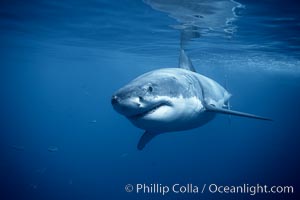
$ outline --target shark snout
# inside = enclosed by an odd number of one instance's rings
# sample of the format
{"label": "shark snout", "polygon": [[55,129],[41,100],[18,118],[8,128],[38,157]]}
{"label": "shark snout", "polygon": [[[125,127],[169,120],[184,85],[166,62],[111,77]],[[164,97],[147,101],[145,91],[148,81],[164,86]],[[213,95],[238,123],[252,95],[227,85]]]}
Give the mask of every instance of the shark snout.
{"label": "shark snout", "polygon": [[119,103],[120,99],[118,96],[114,95],[113,95],[111,99],[111,104],[114,105]]}
{"label": "shark snout", "polygon": [[139,98],[126,98],[120,97],[120,96],[116,94],[111,97],[111,103],[114,109],[121,114],[125,116],[131,116],[136,114],[140,112],[141,112],[142,106],[141,108],[141,104],[138,99]]}

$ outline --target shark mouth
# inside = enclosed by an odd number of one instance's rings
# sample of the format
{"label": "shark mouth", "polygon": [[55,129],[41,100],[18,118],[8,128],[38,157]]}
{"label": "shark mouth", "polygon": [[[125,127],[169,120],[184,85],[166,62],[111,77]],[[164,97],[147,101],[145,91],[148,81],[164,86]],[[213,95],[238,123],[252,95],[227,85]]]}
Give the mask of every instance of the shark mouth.
{"label": "shark mouth", "polygon": [[158,109],[163,106],[169,105],[165,103],[160,103],[162,104],[159,104],[155,106],[150,109],[143,112],[139,113],[135,115],[129,116],[128,118],[132,120],[136,120],[144,117],[152,113],[153,113]]}

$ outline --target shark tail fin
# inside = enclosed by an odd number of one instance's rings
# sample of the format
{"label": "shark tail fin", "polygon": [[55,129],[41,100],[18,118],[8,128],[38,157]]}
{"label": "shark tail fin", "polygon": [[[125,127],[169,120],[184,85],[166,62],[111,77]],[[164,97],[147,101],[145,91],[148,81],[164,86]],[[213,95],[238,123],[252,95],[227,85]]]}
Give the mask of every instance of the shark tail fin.
{"label": "shark tail fin", "polygon": [[237,116],[250,118],[262,120],[273,121],[272,119],[267,118],[251,114],[237,111],[230,110],[222,108],[216,108],[215,106],[211,105],[207,105],[205,106],[207,110],[207,111],[212,112],[220,113],[224,114],[233,115]]}

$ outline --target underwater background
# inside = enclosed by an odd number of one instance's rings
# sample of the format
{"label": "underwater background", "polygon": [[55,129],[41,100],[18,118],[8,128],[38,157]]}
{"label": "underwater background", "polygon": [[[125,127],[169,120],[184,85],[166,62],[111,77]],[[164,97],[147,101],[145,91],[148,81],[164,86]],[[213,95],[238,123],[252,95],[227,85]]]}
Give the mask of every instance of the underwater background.
{"label": "underwater background", "polygon": [[[264,0],[258,1],[242,0],[238,2],[222,0],[209,1],[205,0],[144,0],[74,0],[55,1],[45,0],[2,0],[0,4],[0,189],[0,200],[21,199],[85,199],[89,200],[116,199],[295,199],[299,196],[300,86],[300,7],[296,0]],[[231,102],[232,109],[272,118],[274,122],[269,122],[231,116],[219,115],[205,126],[191,130],[160,135],[156,138],[142,151],[137,150],[136,145],[143,132],[134,126],[125,118],[114,111],[110,102],[112,93],[140,74],[159,68],[178,66],[180,35],[181,31],[190,31],[190,37],[185,47],[198,72],[215,80],[227,88],[232,95]],[[127,193],[124,189],[125,185],[138,183],[171,185],[177,183],[184,185],[190,183],[200,186],[204,184],[235,185],[249,184],[290,185],[294,186],[294,194],[212,194],[208,192],[201,194],[145,194]]]}

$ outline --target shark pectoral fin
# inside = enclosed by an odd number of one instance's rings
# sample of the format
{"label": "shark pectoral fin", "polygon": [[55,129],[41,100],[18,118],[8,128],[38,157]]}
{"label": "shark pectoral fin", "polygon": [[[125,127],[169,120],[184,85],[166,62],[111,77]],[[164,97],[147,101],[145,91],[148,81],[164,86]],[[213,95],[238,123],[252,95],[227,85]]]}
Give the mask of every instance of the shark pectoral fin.
{"label": "shark pectoral fin", "polygon": [[145,131],[143,135],[141,137],[139,141],[137,146],[138,150],[142,150],[146,145],[148,143],[157,135],[157,133],[149,132],[150,131]]}
{"label": "shark pectoral fin", "polygon": [[216,108],[215,106],[211,105],[207,105],[205,106],[207,110],[207,111],[212,112],[220,113],[224,114],[233,115],[244,117],[257,119],[261,120],[274,121],[271,119],[267,118],[251,114],[241,112],[237,111],[229,110],[221,108]]}

